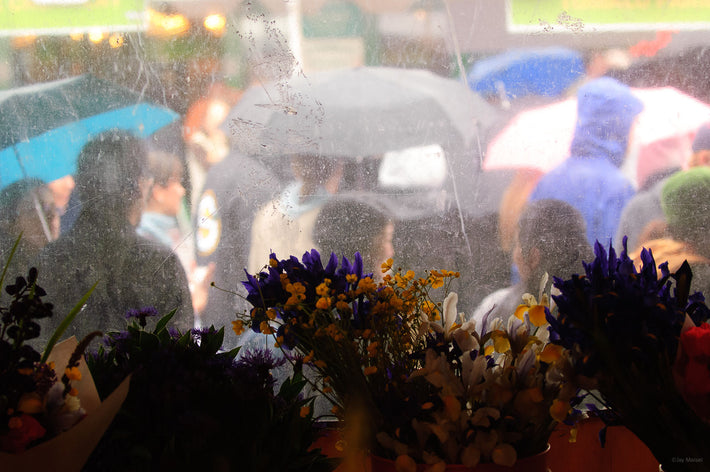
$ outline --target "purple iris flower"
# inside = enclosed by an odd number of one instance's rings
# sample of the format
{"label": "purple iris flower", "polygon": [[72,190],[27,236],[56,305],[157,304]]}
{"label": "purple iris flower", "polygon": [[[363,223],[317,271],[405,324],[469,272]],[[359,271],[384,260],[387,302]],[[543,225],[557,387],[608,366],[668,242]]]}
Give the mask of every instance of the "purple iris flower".
{"label": "purple iris flower", "polygon": [[125,315],[126,319],[137,318],[140,326],[145,327],[147,323],[146,318],[159,315],[158,311],[155,307],[151,306],[147,306],[137,309],[131,309],[127,311]]}
{"label": "purple iris flower", "polygon": [[[632,364],[652,368],[661,356],[673,362],[682,325],[688,308],[700,318],[701,313],[708,313],[700,294],[689,295],[690,280],[693,276],[686,262],[674,275],[669,273],[667,263],[662,264],[657,268],[652,252],[644,249],[641,254],[642,268],[638,271],[628,255],[624,238],[623,250],[618,258],[613,247],[607,252],[598,241],[595,245],[595,259],[590,263],[584,263],[585,276],[573,275],[570,280],[554,279],[554,284],[561,294],[553,296],[559,313],[556,318],[548,314],[551,341],[570,349],[579,349],[582,354],[576,368],[584,375],[593,376],[601,369],[606,369],[605,362],[611,358],[621,364]],[[608,345],[599,346],[599,337],[608,340]],[[673,278],[676,282],[675,290],[671,290]]]}

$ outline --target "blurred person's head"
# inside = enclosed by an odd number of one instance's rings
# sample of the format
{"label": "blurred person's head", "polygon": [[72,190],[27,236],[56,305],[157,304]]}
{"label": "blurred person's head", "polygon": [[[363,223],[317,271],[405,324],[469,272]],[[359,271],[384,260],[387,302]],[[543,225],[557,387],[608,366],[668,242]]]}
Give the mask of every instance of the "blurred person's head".
{"label": "blurred person's head", "polygon": [[580,212],[566,202],[552,199],[545,199],[529,203],[524,209],[518,221],[518,227],[513,255],[513,259],[517,266],[523,283],[535,294],[545,272],[549,275],[549,284],[554,276],[566,278],[583,270],[582,261],[591,259],[592,250],[587,240],[585,221]]}
{"label": "blurred person's head", "polygon": [[663,187],[661,195],[661,204],[667,223],[667,230],[672,238],[688,243],[695,249],[704,254],[710,253],[708,249],[708,239],[710,232],[710,167],[701,166],[678,172],[667,179]]}
{"label": "blurred person's head", "polygon": [[331,253],[335,253],[339,258],[345,256],[352,262],[355,252],[361,252],[365,271],[372,271],[376,277],[381,276],[380,265],[394,255],[392,240],[393,238],[394,226],[390,218],[381,211],[369,204],[357,200],[335,198],[328,201],[319,212],[314,228],[313,239],[323,257],[327,260]]}
{"label": "blurred person's head", "polygon": [[225,92],[214,92],[214,96],[208,96],[196,102],[190,109],[185,117],[184,136],[187,146],[191,153],[203,167],[208,168],[224,159],[229,151],[228,138],[220,126],[226,118],[231,108],[231,102],[235,100]]}
{"label": "blurred person's head", "polygon": [[117,130],[113,130],[101,134],[85,145],[80,154],[77,165],[76,184],[82,203],[82,213],[95,215],[105,222],[115,222],[120,225],[130,224],[135,226],[139,221],[150,182],[149,177],[146,173],[146,151],[141,141],[129,133]]}
{"label": "blurred person's head", "polygon": [[[29,178],[20,180],[9,185],[0,191],[0,227],[10,238],[15,238],[22,233],[22,239],[23,247],[38,251],[47,244],[48,240],[44,230],[39,211],[41,211],[50,230],[51,238],[54,239],[58,236],[59,220],[55,207],[52,193],[41,180]],[[35,202],[39,203],[40,209],[38,211]]]}
{"label": "blurred person's head", "polygon": [[637,168],[637,179],[639,191],[647,190],[657,183],[681,169],[688,158],[689,150],[689,142],[687,137],[673,137],[671,138],[655,141],[647,146],[644,146],[639,150]]}
{"label": "blurred person's head", "polygon": [[577,93],[577,122],[570,150],[570,155],[581,158],[593,158],[604,156],[617,166],[621,165],[628,151],[631,133],[637,116],[643,109],[643,103],[633,95],[630,88],[616,80],[608,77],[604,77],[590,81],[580,87]]}
{"label": "blurred person's head", "polygon": [[591,79],[602,77],[610,72],[628,69],[631,64],[631,58],[626,50],[614,48],[612,49],[593,49],[587,52],[584,57],[586,76]]}
{"label": "blurred person's head", "polygon": [[305,196],[313,194],[319,187],[324,188],[328,193],[333,194],[337,193],[343,173],[344,166],[342,160],[333,158],[319,156],[305,155],[297,155],[292,157],[291,162],[292,171],[295,178],[302,183],[301,192],[301,196]]}
{"label": "blurred person's head", "polygon": [[52,193],[55,206],[60,215],[61,215],[65,212],[72,193],[75,187],[75,181],[73,175],[68,175],[61,178],[48,182],[47,186]]}
{"label": "blurred person's head", "polygon": [[694,138],[692,145],[692,154],[688,162],[688,167],[706,166],[710,166],[710,122],[709,124],[705,124],[698,129]]}
{"label": "blurred person's head", "polygon": [[149,174],[153,180],[146,204],[145,210],[171,216],[175,216],[179,213],[183,198],[185,195],[186,191],[182,183],[183,179],[184,169],[183,164],[179,156],[165,151],[150,151],[147,155],[147,165]]}

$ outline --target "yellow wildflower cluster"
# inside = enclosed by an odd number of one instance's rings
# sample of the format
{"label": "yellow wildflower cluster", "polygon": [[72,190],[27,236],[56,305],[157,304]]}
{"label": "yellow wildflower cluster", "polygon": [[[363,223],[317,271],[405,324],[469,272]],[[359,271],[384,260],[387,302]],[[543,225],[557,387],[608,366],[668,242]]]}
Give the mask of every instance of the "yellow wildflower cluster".
{"label": "yellow wildflower cluster", "polygon": [[301,302],[305,301],[306,295],[305,297],[306,287],[302,283],[298,282],[293,283],[287,282],[285,288],[285,290],[291,295],[288,299],[285,304],[285,308],[289,309],[297,307]]}
{"label": "yellow wildflower cluster", "polygon": [[[417,278],[415,273],[411,270],[404,272],[399,267],[395,272],[386,274],[383,279],[383,285],[390,287],[396,295],[397,299],[389,304],[400,313],[408,315],[423,314],[431,321],[440,320],[440,311],[437,303],[433,302],[429,294],[429,290],[444,287],[448,292],[448,284],[451,279],[461,277],[458,272],[446,270],[434,270],[428,271],[425,277]],[[393,272],[391,259],[382,265],[383,272]]]}

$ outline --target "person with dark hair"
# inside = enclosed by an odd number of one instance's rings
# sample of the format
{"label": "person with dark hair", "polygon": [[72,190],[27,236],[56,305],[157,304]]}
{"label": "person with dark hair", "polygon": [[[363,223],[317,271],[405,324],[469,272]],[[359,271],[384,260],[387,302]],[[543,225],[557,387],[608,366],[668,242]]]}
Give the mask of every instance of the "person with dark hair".
{"label": "person with dark hair", "polygon": [[73,227],[58,239],[44,248],[38,257],[39,281],[47,292],[47,300],[55,305],[55,316],[48,321],[50,325],[41,332],[47,337],[87,291],[96,283],[96,287],[83,309],[67,332],[80,338],[92,331],[118,330],[125,327],[125,313],[130,310],[150,306],[165,314],[174,309],[178,310],[172,322],[177,329],[186,330],[193,327],[192,304],[185,273],[177,257],[167,248],[161,247],[137,235],[135,229],[140,219],[147,191],[152,182],[146,173],[146,152],[141,142],[130,134],[115,130],[100,135],[85,145],[78,159],[76,184],[82,203],[81,211]]}
{"label": "person with dark hair", "polygon": [[181,252],[181,248],[187,246],[186,242],[176,218],[180,211],[186,191],[183,185],[183,164],[177,155],[161,151],[150,151],[147,155],[148,174],[152,177],[153,182],[148,194],[146,204],[137,229],[138,234],[149,239],[163,244],[176,252],[187,268],[188,260],[184,259],[190,252],[190,247],[187,251]]}
{"label": "person with dark hair", "polygon": [[494,292],[484,299],[473,314],[479,329],[485,315],[489,312],[488,319],[501,318],[505,323],[522,301],[522,297],[526,292],[538,297],[546,273],[548,277],[544,290],[548,293],[554,276],[565,278],[583,271],[582,261],[592,260],[592,249],[587,240],[585,222],[580,212],[566,202],[553,199],[544,199],[527,204],[518,221],[513,254],[513,258],[519,270],[520,280],[517,284]]}
{"label": "person with dark hair", "polygon": [[195,314],[199,314],[204,308],[207,302],[207,292],[214,268],[214,264],[199,270],[196,266],[194,240],[191,236],[192,232],[181,227],[178,218],[181,214],[183,207],[186,190],[183,184],[184,166],[182,161],[178,155],[163,151],[154,150],[148,152],[147,157],[148,171],[153,180],[137,231],[139,235],[171,249],[179,258],[187,275],[189,283]]}
{"label": "person with dark hair", "polygon": [[15,182],[0,190],[0,267],[7,263],[13,246],[18,237],[22,235],[15,253],[8,267],[6,282],[12,282],[16,276],[26,276],[32,262],[47,243],[58,236],[59,228],[59,216],[55,209],[51,191],[40,179],[27,178]]}
{"label": "person with dark hair", "polygon": [[363,259],[363,268],[366,273],[372,272],[375,278],[382,277],[381,264],[394,255],[392,242],[394,229],[394,225],[390,218],[382,211],[368,203],[349,198],[333,197],[329,202],[325,203],[318,214],[314,227],[313,241],[326,263],[331,253],[335,253],[339,259],[344,256],[352,262],[356,252],[360,253]]}

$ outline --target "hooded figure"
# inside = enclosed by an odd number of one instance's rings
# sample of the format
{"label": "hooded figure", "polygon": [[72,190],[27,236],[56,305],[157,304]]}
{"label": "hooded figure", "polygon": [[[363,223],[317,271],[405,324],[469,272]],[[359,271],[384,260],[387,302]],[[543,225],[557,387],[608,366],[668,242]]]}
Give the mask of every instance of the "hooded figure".
{"label": "hooded figure", "polygon": [[633,95],[628,87],[611,78],[603,77],[585,84],[578,91],[577,121],[569,158],[541,178],[530,197],[530,201],[551,198],[563,200],[580,211],[586,221],[588,241],[593,245],[596,240],[607,245],[616,232],[622,210],[635,192],[633,185],[622,173],[619,168],[626,156],[631,132],[636,117],[643,109],[642,102]]}

